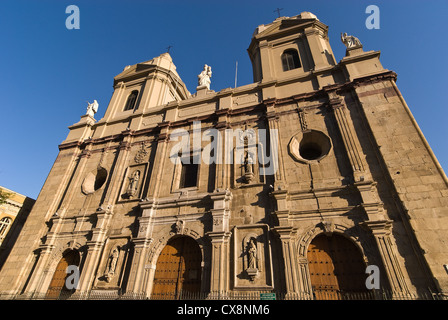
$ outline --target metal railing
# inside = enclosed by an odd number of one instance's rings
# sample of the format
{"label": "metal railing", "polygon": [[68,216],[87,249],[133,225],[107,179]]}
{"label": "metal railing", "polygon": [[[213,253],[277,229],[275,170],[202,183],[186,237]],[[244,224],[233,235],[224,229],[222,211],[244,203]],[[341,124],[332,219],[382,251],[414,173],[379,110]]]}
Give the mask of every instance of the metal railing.
{"label": "metal railing", "polygon": [[311,293],[291,293],[268,291],[237,291],[215,292],[170,292],[157,294],[148,296],[143,293],[122,293],[118,291],[94,290],[87,292],[68,291],[54,292],[48,292],[44,294],[19,294],[15,295],[7,294],[0,294],[0,300],[275,300],[378,300],[448,300],[448,296],[439,293],[435,293],[428,290],[415,293],[393,292],[382,290],[373,290],[362,292],[323,291]]}

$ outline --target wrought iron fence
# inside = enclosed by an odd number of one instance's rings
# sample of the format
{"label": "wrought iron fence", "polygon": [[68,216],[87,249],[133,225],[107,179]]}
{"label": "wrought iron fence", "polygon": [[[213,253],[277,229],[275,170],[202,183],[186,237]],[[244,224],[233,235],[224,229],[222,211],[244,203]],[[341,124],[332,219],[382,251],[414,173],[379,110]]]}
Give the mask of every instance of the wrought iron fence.
{"label": "wrought iron fence", "polygon": [[428,290],[416,293],[400,292],[393,292],[382,290],[373,290],[362,292],[320,291],[312,294],[304,293],[291,293],[267,291],[238,291],[216,292],[185,292],[187,291],[162,293],[148,296],[142,293],[124,293],[117,291],[93,290],[88,292],[67,291],[57,292],[48,292],[44,294],[19,294],[15,295],[5,294],[0,294],[0,300],[448,300],[448,296],[439,293],[435,293]]}

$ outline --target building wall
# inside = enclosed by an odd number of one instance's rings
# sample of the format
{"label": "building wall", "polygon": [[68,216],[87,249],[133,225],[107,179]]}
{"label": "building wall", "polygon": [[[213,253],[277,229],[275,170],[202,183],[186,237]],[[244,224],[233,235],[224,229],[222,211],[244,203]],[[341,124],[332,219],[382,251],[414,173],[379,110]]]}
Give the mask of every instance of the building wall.
{"label": "building wall", "polygon": [[3,187],[0,187],[1,194],[6,196],[5,202],[0,205],[0,221],[8,222],[8,224],[4,224],[1,231],[0,240],[0,269],[5,261],[19,234],[31,210],[35,200],[8,189]]}
{"label": "building wall", "polygon": [[[254,84],[218,92],[198,87],[196,94],[190,94],[182,83],[167,53],[148,62],[126,68],[114,81],[115,90],[105,117],[98,121],[86,114],[72,127],[67,138],[59,147],[60,152],[20,236],[0,274],[0,292],[4,294],[45,294],[59,262],[68,249],[80,252],[80,291],[135,293],[150,296],[159,255],[170,239],[184,235],[195,239],[201,251],[201,292],[214,292],[275,290],[282,293],[313,295],[307,251],[312,240],[319,235],[342,235],[356,245],[365,266],[375,265],[380,268],[382,288],[398,293],[414,293],[428,289],[447,293],[448,278],[443,266],[448,254],[446,224],[447,179],[432,153],[395,84],[396,74],[381,67],[378,51],[364,52],[362,48],[347,49],[347,55],[336,65],[329,43],[326,26],[307,13],[296,17],[276,20],[272,24],[258,28],[248,49],[254,65]],[[217,136],[215,150],[222,160],[210,164],[201,159],[197,186],[181,188],[182,165],[170,158],[183,139],[190,142],[186,151],[203,155],[211,145],[210,132]],[[298,48],[302,63],[301,69],[282,72],[280,60],[284,48]],[[121,112],[129,92],[142,78],[146,81],[137,107],[127,113]],[[250,150],[270,156],[271,163],[257,161],[251,166],[236,162],[236,156]],[[251,239],[255,239],[258,259],[254,269],[248,268],[248,255],[245,248]],[[109,273],[114,251],[118,252],[114,273]],[[172,93],[169,104],[161,96],[168,91]],[[248,141],[244,150],[244,136]]]}

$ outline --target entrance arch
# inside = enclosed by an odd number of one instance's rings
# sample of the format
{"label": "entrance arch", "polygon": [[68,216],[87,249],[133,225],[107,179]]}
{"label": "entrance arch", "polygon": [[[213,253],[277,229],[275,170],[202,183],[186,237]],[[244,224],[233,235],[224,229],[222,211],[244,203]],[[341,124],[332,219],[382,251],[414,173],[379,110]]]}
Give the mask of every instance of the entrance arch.
{"label": "entrance arch", "polygon": [[51,299],[59,299],[68,298],[74,290],[68,289],[65,284],[66,280],[70,273],[67,273],[67,267],[71,265],[79,266],[80,260],[80,256],[78,250],[70,250],[65,253],[59,262],[54,273],[48,289],[47,291],[46,298]]}
{"label": "entrance arch", "polygon": [[368,292],[365,283],[366,277],[365,270],[366,266],[360,251],[353,242],[343,236],[336,234],[329,236],[322,234],[314,238],[308,247],[307,256],[308,260],[311,284],[315,298],[321,300],[334,300],[343,299],[345,295],[352,293],[357,293]]}
{"label": "entrance arch", "polygon": [[170,239],[158,257],[154,278],[152,293],[152,299],[179,299],[191,296],[200,292],[201,288],[201,269],[202,255],[200,247],[195,240],[187,236],[181,236]]}

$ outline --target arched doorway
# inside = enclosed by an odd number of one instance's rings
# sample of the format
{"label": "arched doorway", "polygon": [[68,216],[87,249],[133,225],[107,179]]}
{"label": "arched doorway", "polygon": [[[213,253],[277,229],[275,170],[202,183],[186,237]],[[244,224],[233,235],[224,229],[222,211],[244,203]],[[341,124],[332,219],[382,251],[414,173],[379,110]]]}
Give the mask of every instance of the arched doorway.
{"label": "arched doorway", "polygon": [[348,298],[349,295],[357,294],[367,292],[365,284],[366,277],[365,270],[366,267],[361,254],[359,250],[352,241],[338,234],[333,234],[329,236],[322,234],[314,238],[310,244],[307,253],[311,283],[315,298],[321,300],[334,300]]}
{"label": "arched doorway", "polygon": [[164,248],[160,254],[157,262],[153,285],[152,295],[151,299],[179,299],[192,297],[196,294],[200,292],[201,286],[201,267],[202,255],[199,246],[195,240],[186,236],[182,236],[171,239]]}
{"label": "arched doorway", "polygon": [[73,273],[67,273],[68,266],[73,265],[79,267],[80,260],[80,256],[77,250],[70,250],[64,254],[62,258],[59,262],[57,266],[52,279],[49,287],[47,291],[46,298],[51,299],[61,299],[68,298],[74,291],[74,289],[68,289],[66,286],[66,278]]}

